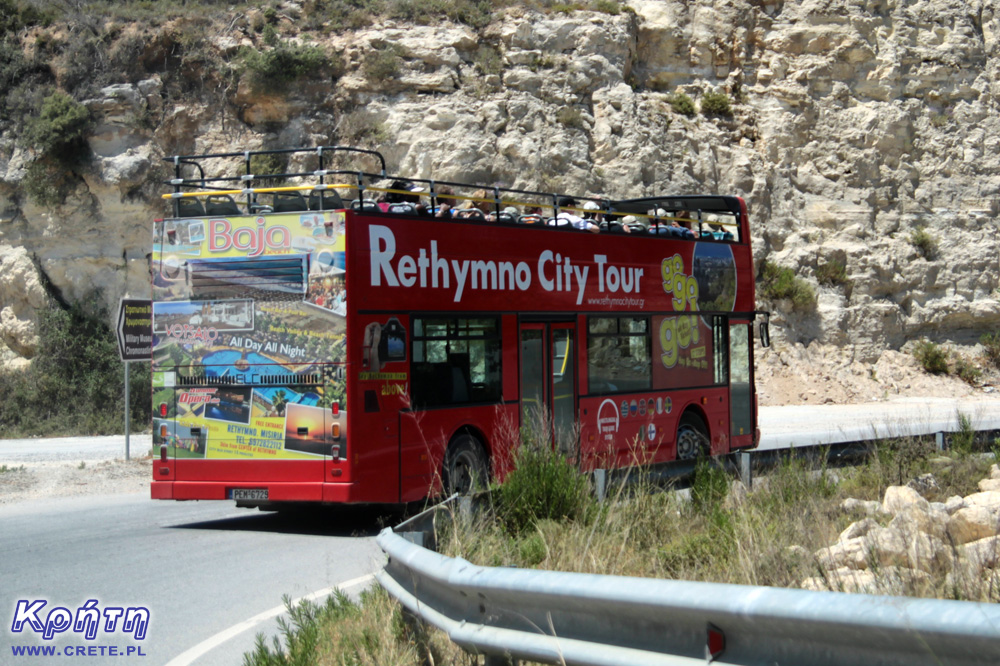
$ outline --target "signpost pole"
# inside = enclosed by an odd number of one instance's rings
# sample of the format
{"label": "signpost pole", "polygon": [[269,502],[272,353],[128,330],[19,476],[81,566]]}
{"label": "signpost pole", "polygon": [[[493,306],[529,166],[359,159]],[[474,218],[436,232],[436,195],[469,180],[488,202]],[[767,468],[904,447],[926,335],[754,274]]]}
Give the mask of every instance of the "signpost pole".
{"label": "signpost pole", "polygon": [[129,399],[130,395],[129,376],[129,372],[130,362],[125,362],[124,386],[125,394],[125,457],[126,461],[130,461],[130,408]]}
{"label": "signpost pole", "polygon": [[152,349],[152,305],[150,300],[121,298],[116,331],[120,356],[125,365],[124,383],[125,397],[125,459],[130,461],[130,396],[129,365],[130,361],[151,361]]}

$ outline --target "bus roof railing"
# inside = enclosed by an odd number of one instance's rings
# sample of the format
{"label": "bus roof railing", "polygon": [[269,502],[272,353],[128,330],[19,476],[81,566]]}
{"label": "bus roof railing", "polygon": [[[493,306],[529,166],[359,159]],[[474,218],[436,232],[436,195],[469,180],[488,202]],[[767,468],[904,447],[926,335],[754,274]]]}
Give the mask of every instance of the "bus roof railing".
{"label": "bus roof railing", "polygon": [[[162,195],[164,199],[173,200],[175,217],[181,217],[177,202],[181,199],[216,196],[245,197],[246,212],[250,214],[268,208],[257,203],[257,195],[271,193],[312,193],[327,190],[354,190],[359,201],[367,201],[366,193],[375,193],[429,198],[433,210],[443,197],[451,202],[488,203],[499,220],[504,209],[511,206],[552,211],[552,217],[557,217],[563,210],[581,215],[598,212],[607,220],[619,220],[629,215],[648,221],[651,228],[678,223],[707,223],[724,227],[739,227],[741,212],[738,197],[719,195],[680,195],[617,199],[602,197],[568,195],[543,191],[479,185],[456,181],[388,176],[384,157],[377,151],[347,146],[323,146],[314,148],[298,148],[172,156],[164,159],[174,165],[175,177],[165,183],[173,186],[174,192]],[[260,155],[289,155],[294,154],[317,155],[319,169],[257,174],[252,172],[251,158]],[[338,152],[376,158],[380,168],[378,172],[350,169],[328,169],[325,158]],[[206,177],[201,160],[241,158],[244,174]],[[292,181],[297,179],[313,181],[303,184],[255,186],[257,182]],[[184,166],[193,166],[199,171],[196,178],[181,177]],[[469,195],[456,192],[453,188],[482,190]],[[597,203],[597,210],[584,208],[579,202]],[[375,183],[389,179],[393,181],[389,187]],[[403,190],[393,186],[404,182],[409,189]],[[561,205],[568,197],[575,205]],[[330,177],[340,177],[336,182],[327,182]],[[718,219],[719,214],[733,219]],[[238,183],[240,187],[225,186]]]}

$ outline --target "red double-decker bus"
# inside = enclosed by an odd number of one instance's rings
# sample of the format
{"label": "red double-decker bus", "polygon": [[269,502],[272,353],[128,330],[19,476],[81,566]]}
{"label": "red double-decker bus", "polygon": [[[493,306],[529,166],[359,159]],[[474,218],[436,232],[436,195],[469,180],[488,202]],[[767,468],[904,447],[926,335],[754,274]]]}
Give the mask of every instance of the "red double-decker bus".
{"label": "red double-decker bus", "polygon": [[[619,200],[571,198],[549,193],[387,177],[381,154],[343,147],[173,157],[172,216],[155,224],[153,262],[153,377],[154,443],[161,456],[153,468],[153,499],[235,499],[239,505],[278,508],[293,503],[407,503],[505,475],[524,429],[571,452],[583,471],[662,463],[754,447],[758,437],[753,368],[754,275],[746,203],[734,196],[661,196]],[[279,165],[280,173],[253,173],[260,162]],[[223,175],[205,175],[209,164]]]}

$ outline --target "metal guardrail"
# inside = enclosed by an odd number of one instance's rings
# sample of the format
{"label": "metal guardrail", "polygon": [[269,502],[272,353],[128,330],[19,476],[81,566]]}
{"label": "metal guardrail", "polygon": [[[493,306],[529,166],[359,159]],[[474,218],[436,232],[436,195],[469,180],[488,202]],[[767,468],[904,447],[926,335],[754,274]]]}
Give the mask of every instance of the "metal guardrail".
{"label": "metal guardrail", "polygon": [[[1000,664],[1000,605],[994,604],[852,594],[476,566],[460,558],[448,558],[416,545],[422,538],[406,538],[387,528],[376,539],[389,559],[384,569],[376,574],[379,583],[411,613],[447,633],[451,640],[465,649],[489,656],[487,663],[502,663],[497,658],[524,659],[547,663],[602,666],[647,665],[690,666],[707,663],[738,665],[806,664],[814,666],[949,664],[954,666]],[[413,521],[427,529],[434,517]]]}

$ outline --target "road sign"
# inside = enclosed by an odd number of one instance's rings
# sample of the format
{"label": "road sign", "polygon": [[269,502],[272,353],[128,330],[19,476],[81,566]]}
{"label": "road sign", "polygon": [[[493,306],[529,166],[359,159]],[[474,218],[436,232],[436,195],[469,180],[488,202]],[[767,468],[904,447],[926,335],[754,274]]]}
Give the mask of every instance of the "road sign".
{"label": "road sign", "polygon": [[120,355],[122,361],[150,361],[152,352],[152,306],[150,300],[121,298],[116,331]]}

